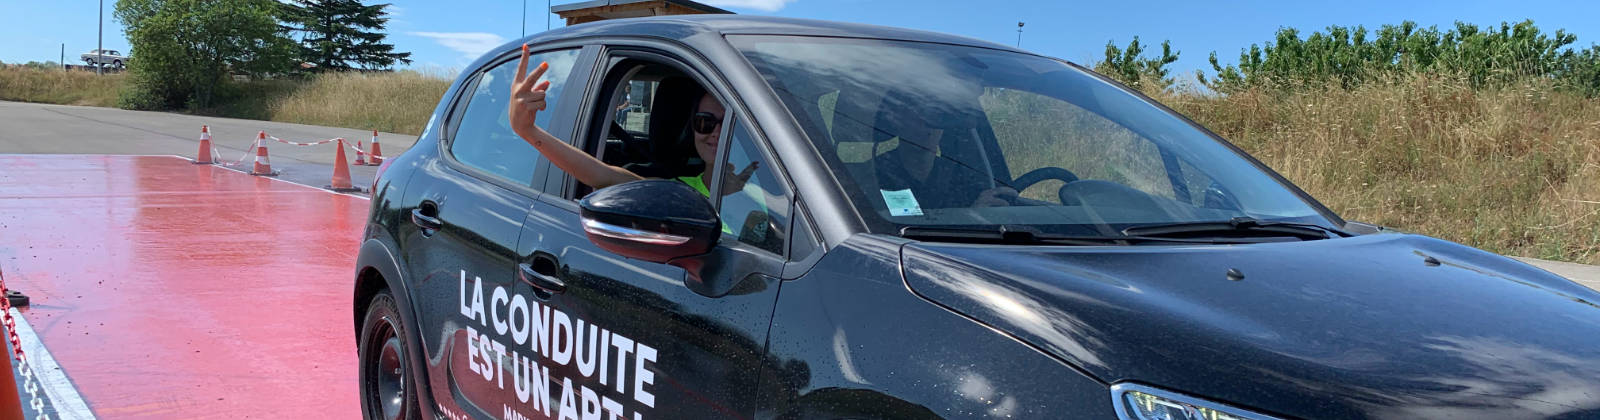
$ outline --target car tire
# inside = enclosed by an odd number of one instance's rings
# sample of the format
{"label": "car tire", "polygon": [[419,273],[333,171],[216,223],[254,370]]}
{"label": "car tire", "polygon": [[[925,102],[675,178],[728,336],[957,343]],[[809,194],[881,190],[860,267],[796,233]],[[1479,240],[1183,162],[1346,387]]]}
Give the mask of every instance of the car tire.
{"label": "car tire", "polygon": [[394,299],[388,290],[382,290],[371,298],[362,326],[358,348],[359,378],[362,412],[365,419],[402,420],[422,419],[416,388],[411,384],[407,352],[407,331]]}
{"label": "car tire", "polygon": [[118,68],[122,68],[123,64],[121,60],[114,60],[112,63],[112,67]]}

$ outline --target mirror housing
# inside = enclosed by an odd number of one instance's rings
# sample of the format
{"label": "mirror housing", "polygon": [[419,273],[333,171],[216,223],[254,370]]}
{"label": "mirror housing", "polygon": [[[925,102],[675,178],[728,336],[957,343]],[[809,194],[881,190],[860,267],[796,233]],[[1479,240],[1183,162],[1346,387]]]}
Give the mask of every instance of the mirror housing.
{"label": "mirror housing", "polygon": [[627,257],[657,263],[666,263],[677,258],[705,254],[714,248],[721,234],[721,221],[708,199],[691,187],[673,180],[640,180],[607,187],[593,192],[579,202],[583,227],[589,241],[608,251]]}

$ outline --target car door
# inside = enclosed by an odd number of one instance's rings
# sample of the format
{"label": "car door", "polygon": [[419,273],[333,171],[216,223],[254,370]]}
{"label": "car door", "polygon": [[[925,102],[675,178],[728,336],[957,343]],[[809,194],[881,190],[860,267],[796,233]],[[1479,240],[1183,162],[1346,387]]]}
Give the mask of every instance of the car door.
{"label": "car door", "polygon": [[[505,318],[509,296],[515,295],[516,247],[522,222],[539,191],[532,187],[539,173],[539,152],[520,138],[509,127],[507,106],[518,57],[509,51],[476,73],[453,110],[438,149],[422,163],[404,198],[412,223],[403,230],[400,237],[411,284],[427,366],[429,385],[440,412],[484,418],[499,418],[503,404],[515,397],[506,373],[513,367],[505,364],[511,341]],[[537,52],[531,60],[551,63],[545,77],[551,81],[550,95],[559,97],[581,52],[575,47]],[[535,123],[549,130],[564,110],[557,104],[539,115]]]}
{"label": "car door", "polygon": [[[528,301],[532,322],[527,345],[530,351],[517,365],[527,370],[529,396],[513,416],[531,418],[748,418],[754,414],[757,382],[764,358],[766,334],[776,297],[793,200],[788,184],[777,176],[777,166],[748,126],[734,122],[743,114],[731,105],[720,135],[738,145],[725,150],[728,162],[742,168],[757,160],[762,161],[747,187],[732,194],[740,198],[717,200],[730,226],[716,252],[723,257],[693,273],[675,266],[631,260],[603,250],[586,239],[575,197],[547,194],[532,206],[519,246],[520,270],[533,295]],[[604,127],[613,121],[610,98],[621,84],[606,86],[603,79],[588,98],[591,123],[582,131],[591,152],[598,151]],[[714,272],[732,279],[735,286],[712,293],[694,286],[706,284],[699,274]],[[579,190],[565,174],[552,167],[550,176],[566,178],[566,192]],[[690,65],[674,59],[671,64],[690,71]]]}

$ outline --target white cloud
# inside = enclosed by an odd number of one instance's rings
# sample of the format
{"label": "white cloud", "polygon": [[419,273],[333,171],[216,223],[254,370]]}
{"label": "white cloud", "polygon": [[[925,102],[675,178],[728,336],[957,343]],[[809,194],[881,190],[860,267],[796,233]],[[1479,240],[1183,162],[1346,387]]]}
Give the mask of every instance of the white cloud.
{"label": "white cloud", "polygon": [[460,52],[469,60],[476,58],[507,41],[506,39],[496,34],[480,32],[407,32],[411,35],[430,38],[447,48]]}
{"label": "white cloud", "polygon": [[703,3],[717,7],[740,8],[751,9],[768,12],[776,12],[795,0],[702,0]]}

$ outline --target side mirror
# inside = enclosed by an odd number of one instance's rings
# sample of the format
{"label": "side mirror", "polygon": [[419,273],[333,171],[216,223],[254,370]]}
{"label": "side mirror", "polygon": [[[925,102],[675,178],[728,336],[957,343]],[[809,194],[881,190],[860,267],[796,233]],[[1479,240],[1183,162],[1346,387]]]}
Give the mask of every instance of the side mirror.
{"label": "side mirror", "polygon": [[642,180],[612,186],[595,191],[579,202],[583,228],[589,240],[603,249],[627,257],[663,264],[677,258],[704,254],[712,250],[720,236],[721,221],[708,200],[696,190],[680,182],[669,180]]}

